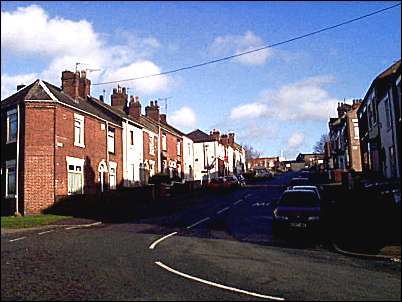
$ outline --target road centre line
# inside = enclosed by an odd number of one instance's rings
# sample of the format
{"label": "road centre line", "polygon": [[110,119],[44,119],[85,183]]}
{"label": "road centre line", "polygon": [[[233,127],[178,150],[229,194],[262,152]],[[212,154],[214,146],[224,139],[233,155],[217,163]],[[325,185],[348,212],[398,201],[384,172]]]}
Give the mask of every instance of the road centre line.
{"label": "road centre line", "polygon": [[149,249],[153,249],[155,248],[157,244],[166,239],[177,234],[177,232],[173,232],[173,233],[167,235],[159,239],[152,243],[149,247]]}
{"label": "road centre line", "polygon": [[248,295],[262,298],[266,299],[277,300],[281,301],[286,300],[283,298],[265,295],[260,294],[227,286],[213,282],[209,281],[196,277],[180,272],[171,268],[159,261],[158,260],[155,264],[166,270],[175,274],[183,277],[189,279],[202,283],[212,286],[231,291]]}
{"label": "road centre line", "polygon": [[207,217],[197,222],[192,225],[187,227],[187,229],[189,229],[202,223],[203,222],[204,222],[210,219],[210,217]]}
{"label": "road centre line", "polygon": [[38,235],[41,235],[55,231],[53,230],[49,230],[47,231],[46,231],[38,233]]}
{"label": "road centre line", "polygon": [[230,209],[230,207],[226,207],[222,209],[217,212],[217,214],[221,214],[221,213]]}
{"label": "road centre line", "polygon": [[12,242],[25,239],[27,237],[23,236],[25,237],[21,237],[14,239],[8,241],[11,242]]}
{"label": "road centre line", "polygon": [[239,199],[241,200],[236,200],[238,201],[234,202],[234,205],[236,205],[241,202],[242,202],[242,199]]}

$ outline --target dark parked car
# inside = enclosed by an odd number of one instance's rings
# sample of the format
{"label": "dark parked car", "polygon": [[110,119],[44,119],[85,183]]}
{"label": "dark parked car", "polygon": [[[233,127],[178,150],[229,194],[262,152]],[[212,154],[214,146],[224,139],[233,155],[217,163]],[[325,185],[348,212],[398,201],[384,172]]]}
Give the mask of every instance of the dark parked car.
{"label": "dark parked car", "polygon": [[277,233],[279,231],[291,228],[297,228],[302,229],[313,228],[319,224],[321,219],[321,211],[320,202],[317,195],[314,191],[300,190],[287,190],[282,195],[279,201],[275,205],[273,213],[273,231]]}
{"label": "dark parked car", "polygon": [[289,184],[288,189],[292,188],[294,186],[307,186],[312,185],[312,184],[309,178],[299,177],[295,178],[292,178]]}
{"label": "dark parked car", "polygon": [[236,177],[237,176],[231,175],[233,176],[226,176],[224,177],[226,182],[225,183],[225,187],[229,189],[231,188],[235,188],[240,186],[240,182],[239,181]]}
{"label": "dark parked car", "polygon": [[241,174],[237,176],[237,178],[241,187],[245,187],[246,185],[246,181],[243,175],[241,175]]}

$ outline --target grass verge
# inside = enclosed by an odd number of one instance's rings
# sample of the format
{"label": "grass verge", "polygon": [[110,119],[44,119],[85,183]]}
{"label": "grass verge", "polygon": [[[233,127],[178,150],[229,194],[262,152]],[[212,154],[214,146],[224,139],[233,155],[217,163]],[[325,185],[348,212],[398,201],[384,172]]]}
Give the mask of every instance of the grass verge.
{"label": "grass verge", "polygon": [[1,228],[5,228],[14,229],[34,227],[46,225],[53,223],[57,221],[67,219],[72,217],[70,216],[65,216],[49,214],[41,214],[43,215],[22,216],[16,217],[18,216],[7,216],[1,217]]}

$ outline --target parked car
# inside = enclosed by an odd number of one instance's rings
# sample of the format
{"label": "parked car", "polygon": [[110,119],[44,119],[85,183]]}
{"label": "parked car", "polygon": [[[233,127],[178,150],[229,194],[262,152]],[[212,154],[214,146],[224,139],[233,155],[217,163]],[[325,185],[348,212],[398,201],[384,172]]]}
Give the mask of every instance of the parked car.
{"label": "parked car", "polygon": [[277,202],[273,211],[273,232],[276,233],[290,228],[309,229],[316,227],[320,223],[321,217],[321,212],[320,201],[317,195],[314,191],[302,190],[286,190],[282,195],[279,201]]}
{"label": "parked car", "polygon": [[294,186],[306,186],[311,185],[311,182],[309,178],[295,177],[297,178],[292,178],[290,182],[289,183],[288,189],[290,189]]}
{"label": "parked car", "polygon": [[239,187],[240,185],[240,183],[236,176],[232,175],[230,176],[226,176],[224,177],[225,181],[224,186],[229,189]]}
{"label": "parked car", "polygon": [[293,190],[301,190],[312,191],[316,193],[318,197],[319,200],[321,200],[321,197],[320,192],[317,186],[294,186],[290,189]]}
{"label": "parked car", "polygon": [[241,187],[246,187],[246,181],[243,175],[242,176],[241,174],[237,176],[237,178]]}
{"label": "parked car", "polygon": [[223,189],[225,184],[225,179],[222,177],[218,177],[216,178],[212,178],[209,182],[207,186],[210,189],[215,189],[213,190],[219,189]]}
{"label": "parked car", "polygon": [[273,174],[265,168],[256,168],[255,171],[255,177],[258,178],[272,178],[273,176]]}

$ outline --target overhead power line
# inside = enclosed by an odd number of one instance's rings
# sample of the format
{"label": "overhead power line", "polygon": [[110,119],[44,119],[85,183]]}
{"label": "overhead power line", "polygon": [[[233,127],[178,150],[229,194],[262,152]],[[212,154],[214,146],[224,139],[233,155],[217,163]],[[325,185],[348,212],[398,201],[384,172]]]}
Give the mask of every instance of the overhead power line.
{"label": "overhead power line", "polygon": [[280,42],[258,48],[248,51],[225,57],[201,63],[183,67],[159,73],[155,74],[146,75],[144,76],[127,79],[118,80],[92,84],[93,85],[102,85],[132,81],[153,77],[164,75],[195,68],[228,60],[238,57],[253,53],[288,43],[305,38],[311,36],[339,27],[343,26],[362,19],[378,14],[396,7],[401,5],[400,1],[399,3],[373,12],[347,21],[312,32],[299,36]]}

